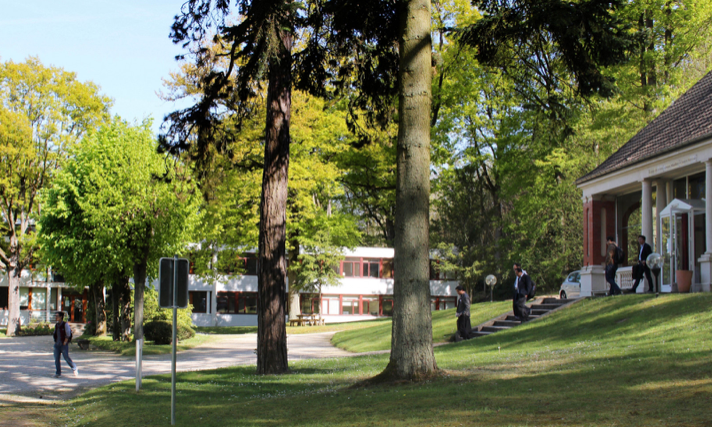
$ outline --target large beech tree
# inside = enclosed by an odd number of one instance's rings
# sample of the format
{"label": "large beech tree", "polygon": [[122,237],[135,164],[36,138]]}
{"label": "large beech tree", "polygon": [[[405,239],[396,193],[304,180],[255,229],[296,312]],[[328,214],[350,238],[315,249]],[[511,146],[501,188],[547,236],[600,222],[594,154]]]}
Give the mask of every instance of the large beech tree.
{"label": "large beech tree", "polygon": [[68,149],[84,136],[87,132],[108,119],[108,111],[111,101],[100,94],[97,85],[77,81],[75,74],[58,68],[44,66],[37,58],[30,58],[24,63],[7,62],[0,65],[0,213],[6,234],[0,242],[0,260],[8,277],[9,289],[9,318],[7,336],[13,336],[20,325],[20,312],[19,289],[22,270],[30,263],[37,247],[34,235],[34,218],[40,213],[39,192],[50,185],[54,175],[66,159]]}

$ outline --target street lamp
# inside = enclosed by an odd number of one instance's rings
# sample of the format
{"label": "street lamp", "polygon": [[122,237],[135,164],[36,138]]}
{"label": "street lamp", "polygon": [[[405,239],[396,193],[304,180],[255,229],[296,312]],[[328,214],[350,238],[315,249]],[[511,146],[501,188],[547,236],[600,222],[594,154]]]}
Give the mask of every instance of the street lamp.
{"label": "street lamp", "polygon": [[646,260],[646,263],[655,277],[656,287],[656,297],[658,296],[660,291],[659,276],[662,267],[664,263],[664,258],[659,254],[654,252],[649,255]]}
{"label": "street lamp", "polygon": [[485,278],[485,282],[487,286],[490,286],[491,290],[491,302],[493,302],[493,289],[497,282],[497,278],[494,275],[490,274]]}

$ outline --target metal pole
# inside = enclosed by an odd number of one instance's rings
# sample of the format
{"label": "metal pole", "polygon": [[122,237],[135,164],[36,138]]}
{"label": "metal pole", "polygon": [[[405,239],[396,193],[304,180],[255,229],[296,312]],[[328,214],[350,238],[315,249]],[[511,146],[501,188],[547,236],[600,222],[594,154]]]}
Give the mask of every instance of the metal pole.
{"label": "metal pole", "polygon": [[142,348],[143,338],[135,340],[136,344],[136,392],[139,392],[142,384]]}
{"label": "metal pole", "polygon": [[172,384],[171,407],[171,425],[175,425],[175,406],[176,384],[176,347],[177,325],[177,303],[176,280],[176,272],[178,263],[178,259],[177,255],[174,255],[172,288],[173,304],[172,346]]}

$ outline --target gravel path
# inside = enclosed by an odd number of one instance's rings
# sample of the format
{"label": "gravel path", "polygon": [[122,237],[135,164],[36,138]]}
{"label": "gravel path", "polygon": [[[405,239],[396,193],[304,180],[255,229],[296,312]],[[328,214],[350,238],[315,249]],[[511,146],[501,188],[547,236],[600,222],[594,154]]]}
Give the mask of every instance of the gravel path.
{"label": "gravel path", "polygon": [[[71,398],[87,389],[114,382],[135,379],[135,357],[127,357],[105,352],[82,351],[74,344],[70,345],[70,356],[77,365],[80,376],[74,377],[66,362],[62,359],[62,378],[54,378],[53,341],[51,336],[9,338],[0,340],[0,405],[25,400],[51,400]],[[225,335],[200,347],[177,353],[177,371],[205,370],[238,365],[256,365],[256,334]],[[288,353],[290,361],[306,359],[342,357],[354,355],[331,345],[330,340],[335,332],[288,336]],[[171,365],[171,354],[143,356],[143,376],[170,373]]]}

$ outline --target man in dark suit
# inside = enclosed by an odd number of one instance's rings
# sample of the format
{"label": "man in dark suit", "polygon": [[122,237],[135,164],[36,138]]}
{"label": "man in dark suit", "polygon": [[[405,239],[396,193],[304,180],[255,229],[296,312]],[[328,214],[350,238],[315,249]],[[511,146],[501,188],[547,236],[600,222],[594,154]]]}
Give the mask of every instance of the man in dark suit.
{"label": "man in dark suit", "polygon": [[635,293],[640,282],[644,274],[650,287],[648,291],[649,293],[653,292],[652,288],[653,284],[650,269],[646,263],[647,257],[652,253],[652,249],[650,245],[646,243],[646,238],[641,234],[638,238],[639,247],[638,250],[638,264],[633,266],[633,276],[635,280],[634,284],[631,290],[631,293]]}
{"label": "man in dark suit", "polygon": [[526,306],[527,297],[531,292],[532,286],[532,282],[530,278],[520,267],[515,267],[515,273],[517,276],[517,285],[514,294],[514,315],[523,322],[529,321],[530,308]]}
{"label": "man in dark suit", "polygon": [[456,290],[459,296],[458,299],[456,314],[457,320],[457,330],[460,338],[456,337],[456,341],[463,339],[469,339],[471,334],[470,311],[470,305],[471,305],[469,296],[461,285],[457,285]]}

